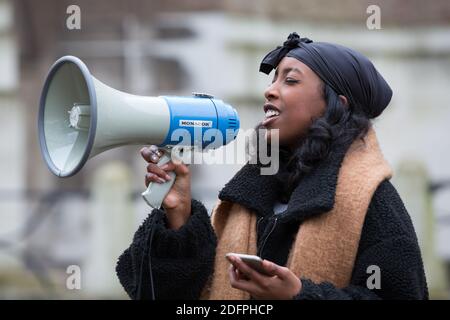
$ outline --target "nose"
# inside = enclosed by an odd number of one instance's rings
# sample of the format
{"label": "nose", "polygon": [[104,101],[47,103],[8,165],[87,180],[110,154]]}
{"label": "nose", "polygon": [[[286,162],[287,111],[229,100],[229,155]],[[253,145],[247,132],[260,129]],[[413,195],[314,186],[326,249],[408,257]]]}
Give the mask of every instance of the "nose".
{"label": "nose", "polygon": [[276,81],[270,84],[266,89],[264,93],[264,95],[267,101],[271,101],[276,100],[279,96],[278,90],[277,88]]}

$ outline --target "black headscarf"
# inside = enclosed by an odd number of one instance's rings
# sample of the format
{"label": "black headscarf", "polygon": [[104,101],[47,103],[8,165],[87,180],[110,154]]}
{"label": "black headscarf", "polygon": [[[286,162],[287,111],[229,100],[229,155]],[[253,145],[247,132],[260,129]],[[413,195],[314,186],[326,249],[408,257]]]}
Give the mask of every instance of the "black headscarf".
{"label": "black headscarf", "polygon": [[304,63],[309,67],[327,84],[339,95],[343,95],[349,100],[350,106],[359,107],[370,118],[374,118],[380,115],[390,102],[392,95],[392,91],[390,87],[384,79],[378,72],[373,65],[370,60],[358,52],[349,48],[336,44],[321,42],[314,42],[307,38],[302,38],[295,32],[289,35],[287,41],[282,45],[267,54],[262,61],[260,67],[260,71],[268,74],[277,67],[282,58],[286,56],[295,58]]}

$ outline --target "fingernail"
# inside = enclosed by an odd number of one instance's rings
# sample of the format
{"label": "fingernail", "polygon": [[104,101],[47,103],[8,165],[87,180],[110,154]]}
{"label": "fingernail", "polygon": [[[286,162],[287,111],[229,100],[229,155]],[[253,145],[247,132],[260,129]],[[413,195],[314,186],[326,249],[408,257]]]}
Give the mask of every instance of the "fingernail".
{"label": "fingernail", "polygon": [[158,182],[161,183],[165,183],[166,181],[160,177],[158,177]]}
{"label": "fingernail", "polygon": [[150,156],[151,160],[156,162],[158,159],[159,158],[155,155],[152,155]]}
{"label": "fingernail", "polygon": [[167,174],[165,175],[166,181],[172,180],[171,179],[171,177]]}
{"label": "fingernail", "polygon": [[164,170],[166,170],[168,166],[167,162],[166,164],[163,164],[160,168]]}

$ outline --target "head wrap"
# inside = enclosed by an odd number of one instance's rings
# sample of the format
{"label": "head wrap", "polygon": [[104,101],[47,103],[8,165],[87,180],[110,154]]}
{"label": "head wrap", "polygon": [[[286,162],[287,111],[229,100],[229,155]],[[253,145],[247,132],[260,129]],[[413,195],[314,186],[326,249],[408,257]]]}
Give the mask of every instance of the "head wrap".
{"label": "head wrap", "polygon": [[277,67],[282,58],[286,56],[295,58],[304,63],[309,67],[327,84],[339,95],[344,95],[349,101],[350,106],[359,108],[370,118],[374,118],[380,115],[390,102],[392,95],[392,90],[385,80],[377,71],[370,60],[360,53],[347,47],[335,44],[323,42],[314,42],[307,38],[302,38],[295,32],[289,35],[283,46],[279,46],[267,54],[263,59],[260,65],[260,71],[268,74]]}

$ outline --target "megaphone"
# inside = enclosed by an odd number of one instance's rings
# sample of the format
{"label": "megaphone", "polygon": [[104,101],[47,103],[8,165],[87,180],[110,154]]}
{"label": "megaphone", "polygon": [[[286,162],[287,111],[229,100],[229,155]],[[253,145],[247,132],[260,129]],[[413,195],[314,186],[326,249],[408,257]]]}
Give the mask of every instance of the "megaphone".
{"label": "megaphone", "polygon": [[[73,56],[64,56],[55,62],[50,69],[41,94],[38,121],[40,148],[45,162],[52,173],[59,177],[69,177],[77,173],[89,159],[100,153],[115,147],[132,144],[155,145],[168,148],[182,144],[187,147],[197,145],[204,147],[209,143],[202,138],[207,130],[214,129],[217,133],[213,139],[216,145],[224,145],[236,138],[239,129],[240,121],[235,109],[221,100],[205,94],[195,94],[190,97],[166,96],[139,96],[121,92],[106,85],[92,76],[87,67],[81,60]],[[159,208],[175,179],[175,174],[171,171],[171,180],[162,184],[151,183],[142,195],[145,201],[153,208]],[[170,153],[166,152],[157,165],[162,165],[170,160]],[[173,134],[182,129],[187,135]]]}

